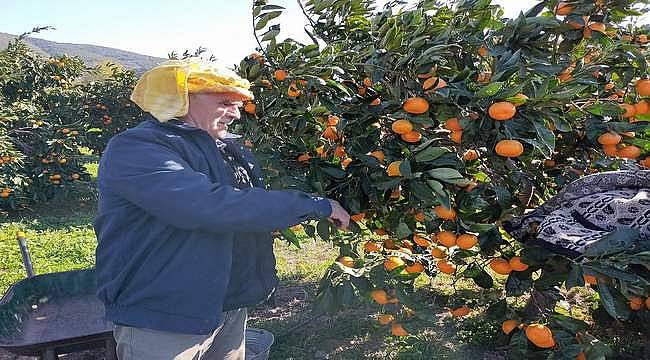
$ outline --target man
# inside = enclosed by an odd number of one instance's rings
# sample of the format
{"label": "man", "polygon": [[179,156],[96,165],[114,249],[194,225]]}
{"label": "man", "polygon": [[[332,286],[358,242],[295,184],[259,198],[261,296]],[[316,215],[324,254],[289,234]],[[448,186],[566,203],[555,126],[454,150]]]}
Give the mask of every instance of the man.
{"label": "man", "polygon": [[96,259],[98,295],[105,304],[107,318],[114,322],[118,356],[121,360],[172,359],[244,359],[245,345],[246,309],[265,301],[275,289],[277,282],[271,232],[289,227],[307,220],[327,217],[344,229],[349,225],[349,215],[337,202],[296,191],[270,191],[265,189],[260,171],[251,154],[228,133],[228,124],[239,118],[242,101],[253,99],[248,82],[229,71],[195,58],[168,61],[145,73],[135,87],[131,99],[149,115],[140,125],[112,138],[101,159],[98,173],[99,207],[95,225],[98,241]]}

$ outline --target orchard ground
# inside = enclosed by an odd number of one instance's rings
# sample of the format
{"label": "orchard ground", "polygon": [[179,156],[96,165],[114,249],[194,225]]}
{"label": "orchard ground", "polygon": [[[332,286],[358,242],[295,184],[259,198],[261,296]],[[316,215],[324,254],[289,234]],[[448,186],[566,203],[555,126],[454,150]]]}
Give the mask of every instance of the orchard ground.
{"label": "orchard ground", "polygon": [[[485,302],[500,297],[500,291],[478,290],[469,283],[456,282],[457,295],[475,300],[469,316],[460,321],[453,319],[446,306],[454,285],[450,276],[437,276],[431,284],[423,277],[417,283],[418,297],[425,298],[431,305],[428,310],[439,320],[432,326],[425,326],[407,338],[390,337],[390,327],[377,324],[375,307],[370,302],[358,304],[333,316],[314,313],[312,305],[319,279],[339,253],[331,243],[310,239],[300,232],[302,250],[281,240],[276,240],[275,251],[281,284],[276,295],[274,305],[264,304],[250,313],[249,326],[267,329],[274,333],[276,340],[271,353],[272,359],[505,359],[504,340],[499,334],[499,322],[490,321],[482,314]],[[80,189],[76,196],[66,199],[59,199],[14,216],[0,226],[0,262],[5,265],[0,273],[0,293],[4,294],[10,285],[25,276],[15,236],[16,230],[26,231],[36,273],[43,273],[93,267],[96,241],[92,225],[96,207],[94,191]],[[641,344],[632,340],[639,335],[620,327],[594,328],[594,332],[606,332],[613,348],[638,360]],[[573,316],[589,319],[590,309],[598,306],[597,292],[582,289],[567,293],[567,302],[562,306],[568,306]],[[66,355],[60,358],[74,360],[103,358],[100,350]],[[32,358],[18,357],[0,350],[0,360],[26,360]],[[96,173],[96,158],[89,156],[87,166],[94,180]]]}

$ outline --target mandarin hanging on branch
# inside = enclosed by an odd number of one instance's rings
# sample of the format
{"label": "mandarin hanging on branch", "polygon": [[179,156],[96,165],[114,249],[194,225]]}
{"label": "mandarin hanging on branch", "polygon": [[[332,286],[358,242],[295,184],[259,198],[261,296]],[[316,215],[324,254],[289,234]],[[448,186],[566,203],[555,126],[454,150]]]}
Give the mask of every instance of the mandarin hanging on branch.
{"label": "mandarin hanging on branch", "polygon": [[555,10],[555,14],[561,16],[565,16],[570,14],[574,11],[575,7],[565,2],[559,2]]}
{"label": "mandarin hanging on branch", "polygon": [[422,137],[421,133],[420,133],[416,131],[411,131],[409,132],[401,135],[401,139],[405,141],[406,142],[413,143],[418,142],[420,141]]}
{"label": "mandarin hanging on branch", "polygon": [[519,322],[518,321],[513,319],[509,319],[504,321],[501,326],[502,331],[506,334],[509,335],[513,330],[519,326]]}
{"label": "mandarin hanging on branch", "polygon": [[525,332],[526,336],[532,343],[538,347],[543,348],[551,348],[555,346],[555,341],[552,332],[549,328],[544,325],[540,324],[531,324],[526,327]]}
{"label": "mandarin hanging on branch", "polygon": [[391,126],[392,131],[396,133],[401,135],[406,134],[412,131],[413,127],[411,122],[408,120],[404,119],[400,119],[393,122]]}
{"label": "mandarin hanging on branch", "polygon": [[498,155],[506,157],[517,157],[523,154],[524,149],[522,144],[517,140],[502,140],[497,143],[495,147],[495,151]]}
{"label": "mandarin hanging on branch", "polygon": [[274,76],[276,80],[280,81],[284,81],[287,77],[288,76],[288,72],[287,71],[282,69],[279,69],[274,72]]}
{"label": "mandarin hanging on branch", "polygon": [[516,106],[512,103],[505,101],[497,102],[491,105],[488,110],[488,113],[491,118],[498,121],[504,121],[512,119],[516,113]]}
{"label": "mandarin hanging on branch", "polygon": [[637,94],[638,95],[644,97],[650,96],[650,79],[640,79],[636,81],[635,86],[635,90]]}
{"label": "mandarin hanging on branch", "polygon": [[425,98],[419,97],[413,97],[406,100],[403,105],[403,110],[409,113],[414,114],[422,114],[427,112],[429,108],[429,104]]}
{"label": "mandarin hanging on branch", "polygon": [[445,122],[444,127],[446,129],[452,131],[462,131],[463,129],[459,122],[458,118],[454,117],[455,118],[450,118]]}
{"label": "mandarin hanging on branch", "polygon": [[447,87],[447,85],[446,81],[440,78],[436,77],[430,77],[424,81],[423,86],[422,84],[422,89],[426,91],[434,91]]}
{"label": "mandarin hanging on branch", "polygon": [[621,142],[622,137],[618,134],[614,132],[608,132],[601,135],[597,138],[598,143],[602,145],[615,145]]}
{"label": "mandarin hanging on branch", "polygon": [[444,220],[455,220],[456,216],[456,211],[453,209],[447,208],[441,205],[439,205],[435,207],[434,208],[435,215]]}
{"label": "mandarin hanging on branch", "polygon": [[512,269],[509,263],[506,259],[500,258],[495,258],[490,261],[490,266],[492,270],[498,274],[502,275],[506,275],[510,274],[511,271],[512,273]]}
{"label": "mandarin hanging on branch", "polygon": [[401,163],[401,161],[395,161],[391,163],[388,166],[386,171],[388,176],[400,176],[402,175],[399,168]]}

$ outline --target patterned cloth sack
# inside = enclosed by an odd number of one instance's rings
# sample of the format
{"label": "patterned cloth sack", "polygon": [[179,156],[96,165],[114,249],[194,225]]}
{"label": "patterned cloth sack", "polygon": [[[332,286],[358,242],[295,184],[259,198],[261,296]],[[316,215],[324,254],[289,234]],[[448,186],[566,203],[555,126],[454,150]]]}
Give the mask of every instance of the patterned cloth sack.
{"label": "patterned cloth sack", "polygon": [[613,231],[623,228],[634,228],[640,232],[640,241],[650,241],[650,170],[628,170],[601,173],[583,177],[568,185],[555,196],[533,211],[523,216],[504,222],[504,228],[519,241],[536,244],[558,253],[572,257],[579,256],[591,244]]}

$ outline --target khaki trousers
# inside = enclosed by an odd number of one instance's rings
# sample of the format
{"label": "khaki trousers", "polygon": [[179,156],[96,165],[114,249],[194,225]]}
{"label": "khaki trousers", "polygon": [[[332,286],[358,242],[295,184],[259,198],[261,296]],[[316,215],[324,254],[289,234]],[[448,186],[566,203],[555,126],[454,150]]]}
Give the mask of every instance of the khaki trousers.
{"label": "khaki trousers", "polygon": [[223,360],[245,360],[245,335],[247,315],[247,308],[224,312],[224,323],[211,334],[203,335],[186,334],[167,332],[124,326],[115,326],[114,335],[117,345],[116,351],[119,360]]}

